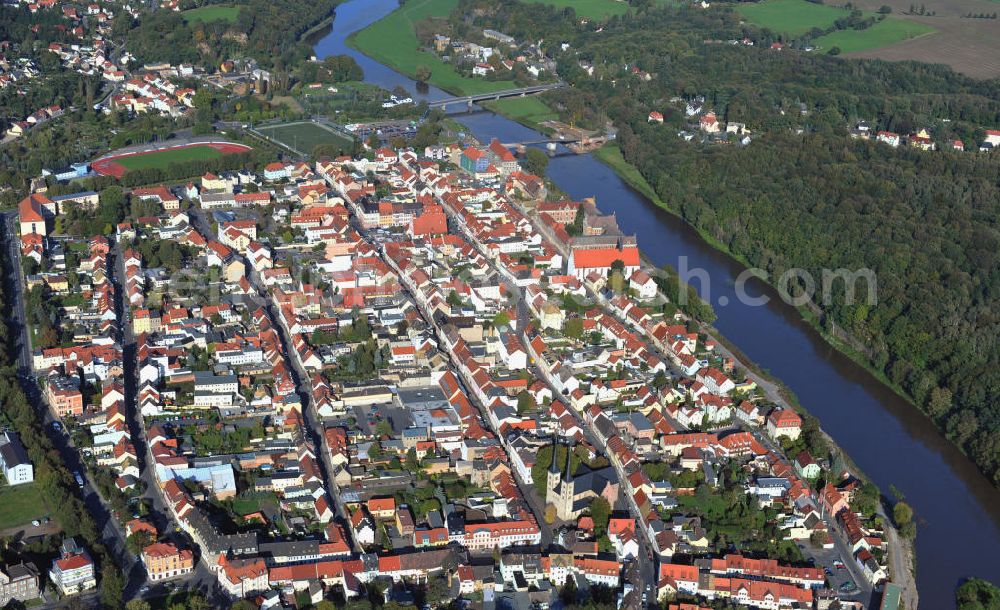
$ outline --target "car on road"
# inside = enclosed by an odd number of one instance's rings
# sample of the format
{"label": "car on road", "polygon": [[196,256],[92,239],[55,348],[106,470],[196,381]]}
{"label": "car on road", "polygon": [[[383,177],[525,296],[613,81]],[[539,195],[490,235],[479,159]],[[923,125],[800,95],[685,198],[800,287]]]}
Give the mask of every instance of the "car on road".
{"label": "car on road", "polygon": [[846,568],[845,564],[841,561],[836,559],[833,563],[834,567],[838,569],[844,569]]}
{"label": "car on road", "polygon": [[80,488],[83,488],[85,484],[84,480],[80,472],[78,471],[73,471],[73,476],[77,483]]}
{"label": "car on road", "polygon": [[59,432],[62,430],[62,426],[60,422],[56,421],[53,421],[51,425],[53,430],[57,432]]}
{"label": "car on road", "polygon": [[844,583],[839,587],[840,592],[844,593],[848,593],[853,592],[857,590],[856,584],[852,581],[848,581]]}
{"label": "car on road", "polygon": [[38,519],[34,520],[31,523],[32,526],[37,527],[41,525],[41,523]]}

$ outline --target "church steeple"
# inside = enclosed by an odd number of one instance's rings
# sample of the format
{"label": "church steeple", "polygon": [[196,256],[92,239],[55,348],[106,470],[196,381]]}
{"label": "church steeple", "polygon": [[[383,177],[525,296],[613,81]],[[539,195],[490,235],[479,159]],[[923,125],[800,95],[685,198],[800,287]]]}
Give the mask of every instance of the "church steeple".
{"label": "church steeple", "polygon": [[570,483],[572,480],[572,458],[573,448],[571,444],[567,444],[566,447],[567,451],[566,462],[566,468],[563,474],[562,480],[566,483]]}
{"label": "church steeple", "polygon": [[558,444],[555,436],[553,436],[552,451],[552,455],[550,464],[549,469],[549,473],[559,475],[559,470],[557,464],[558,457],[557,452]]}

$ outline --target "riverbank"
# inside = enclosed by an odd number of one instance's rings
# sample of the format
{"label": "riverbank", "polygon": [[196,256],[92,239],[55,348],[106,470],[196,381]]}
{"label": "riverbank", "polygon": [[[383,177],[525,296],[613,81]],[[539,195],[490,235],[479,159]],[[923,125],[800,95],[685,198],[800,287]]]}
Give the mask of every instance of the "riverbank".
{"label": "riverbank", "polygon": [[[883,490],[895,483],[915,510],[919,519],[917,580],[925,607],[954,608],[954,588],[968,577],[994,578],[1000,566],[994,550],[1000,543],[1000,492],[926,419],[912,417],[913,407],[820,337],[798,311],[782,302],[765,283],[753,280],[746,285],[751,295],[766,294],[772,297],[766,306],[750,306],[741,302],[733,286],[743,267],[720,248],[710,246],[702,235],[665,206],[651,204],[609,165],[587,155],[562,154],[551,158],[546,176],[572,199],[581,200],[594,196],[602,213],[616,214],[620,227],[638,236],[645,256],[658,267],[667,264],[677,267],[682,260],[711,274],[713,302],[725,296],[730,305],[716,308],[719,317],[713,324],[764,369],[785,382],[864,471]],[[413,80],[344,43],[347,38],[400,8],[396,0],[348,0],[340,5],[331,32],[316,43],[316,56],[350,54],[363,67],[366,79],[388,90],[398,86],[417,91],[415,99],[434,101],[453,95],[434,86],[421,91]],[[515,121],[488,110],[453,116],[465,126],[465,132],[487,142],[494,137],[506,142],[538,140],[540,135],[527,127],[528,121]],[[952,553],[957,544],[962,553]]]}
{"label": "riverbank", "polygon": [[386,16],[363,29],[348,36],[346,40],[347,45],[409,77],[416,79],[418,68],[426,68],[430,71],[429,84],[458,96],[492,92],[517,87],[513,80],[491,81],[480,78],[470,78],[460,75],[451,64],[444,62],[438,56],[421,50],[414,28],[415,23],[429,17],[447,17],[457,6],[459,0],[410,0]]}
{"label": "riverbank", "polygon": [[[759,365],[728,340],[719,330],[709,325],[701,325],[706,334],[718,343],[722,352],[733,359],[741,368],[745,369],[767,398],[776,404],[790,408],[813,417],[790,388]],[[907,608],[916,608],[918,595],[914,578],[915,566],[915,541],[901,537],[888,520],[886,529],[891,530],[890,545],[890,555],[895,561],[891,567],[894,581],[904,589]],[[607,145],[590,154],[609,167],[630,186],[659,207],[683,220],[680,213],[657,195],[654,190],[637,169],[625,160],[617,146]],[[841,448],[829,434],[823,431],[824,436],[831,447],[837,451],[849,465],[855,475],[869,481],[873,481],[850,457],[848,452]],[[860,364],[865,364],[858,360],[861,356],[842,343],[838,345],[834,338],[823,332],[818,324],[803,316],[829,344]],[[692,227],[710,245],[749,268],[748,262],[733,254],[719,242],[696,228]],[[871,367],[864,367],[878,379]],[[886,383],[889,388],[899,391]]]}
{"label": "riverbank", "polygon": [[[968,457],[964,449],[946,437],[943,430],[927,415],[899,385],[892,382],[883,371],[873,366],[868,358],[852,344],[859,341],[851,336],[844,338],[830,333],[823,327],[818,310],[801,306],[797,308],[802,318],[828,345],[848,358],[913,408],[915,414],[928,420],[941,434],[950,443],[964,455]],[[657,195],[653,188],[636,168],[625,160],[617,146],[609,144],[590,154],[612,169],[622,180],[660,208],[681,219],[696,232],[706,243],[747,268],[752,268],[751,263],[744,258],[734,253],[724,244],[703,230],[688,223],[678,209],[671,206]],[[777,290],[775,286],[768,282],[771,287]]]}

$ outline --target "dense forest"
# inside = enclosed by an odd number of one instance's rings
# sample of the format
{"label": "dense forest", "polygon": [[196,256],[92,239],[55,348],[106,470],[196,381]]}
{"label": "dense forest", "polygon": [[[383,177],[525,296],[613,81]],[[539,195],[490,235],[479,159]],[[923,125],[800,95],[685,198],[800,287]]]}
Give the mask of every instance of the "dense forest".
{"label": "dense forest", "polygon": [[143,16],[140,23],[128,34],[128,49],[142,61],[150,62],[191,63],[216,67],[221,61],[253,58],[265,69],[286,70],[308,58],[313,50],[299,39],[308,29],[329,16],[337,0],[321,0],[317,2],[303,2],[299,0],[241,0],[235,3],[240,9],[234,22],[219,20],[208,22],[197,21],[187,22],[182,13],[170,11],[157,11]]}
{"label": "dense forest", "polygon": [[[862,357],[939,424],[948,436],[968,453],[994,482],[1000,483],[1000,317],[1000,155],[898,149],[848,137],[848,127],[860,119],[904,134],[928,126],[937,140],[957,136],[970,144],[980,141],[983,129],[1000,126],[1000,81],[975,81],[938,65],[843,59],[806,53],[770,51],[771,33],[743,26],[730,9],[663,8],[609,20],[598,35],[593,24],[579,24],[570,11],[483,0],[462,0],[452,20],[466,27],[499,27],[516,38],[569,43],[566,52],[550,48],[572,89],[550,94],[547,99],[569,121],[596,126],[609,119],[619,128],[618,147],[668,205],[736,255],[776,277],[789,268],[802,268],[820,278],[822,269],[873,269],[877,275],[878,301],[870,306],[863,297],[847,304],[841,288],[820,315],[825,329],[845,330],[864,346]],[[687,143],[675,135],[687,122],[680,101],[698,95],[725,120],[744,122],[756,135],[749,147]],[[647,115],[654,108],[666,116],[666,125],[648,124]],[[724,42],[746,36],[758,43],[751,47]],[[633,75],[631,60],[651,77]],[[580,65],[593,65],[592,77]]]}

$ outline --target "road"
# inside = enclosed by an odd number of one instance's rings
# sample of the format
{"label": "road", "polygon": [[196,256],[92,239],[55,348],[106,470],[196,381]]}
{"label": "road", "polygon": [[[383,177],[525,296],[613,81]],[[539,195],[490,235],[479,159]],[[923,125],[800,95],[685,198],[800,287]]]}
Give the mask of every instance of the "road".
{"label": "road", "polygon": [[[339,488],[331,476],[334,470],[327,444],[323,425],[312,398],[311,376],[304,370],[297,353],[292,347],[290,334],[278,312],[267,288],[263,283],[246,258],[242,257],[248,272],[248,279],[256,292],[260,302],[269,315],[279,336],[286,359],[291,365],[290,372],[295,383],[297,393],[304,408],[302,413],[307,437],[316,455],[322,480],[335,514],[334,521],[342,526],[345,536],[355,552],[361,552],[362,548],[354,538],[348,515],[340,494]],[[215,235],[202,209],[193,207],[188,211],[193,227],[209,239],[213,239]]]}
{"label": "road", "polygon": [[[112,273],[111,280],[115,288],[115,308],[121,327],[121,341],[123,353],[125,413],[130,435],[136,451],[144,491],[141,498],[146,501],[149,509],[146,518],[150,520],[161,534],[161,539],[170,541],[182,547],[195,548],[194,542],[184,531],[179,529],[157,481],[151,452],[147,442],[145,423],[139,410],[138,399],[138,368],[136,339],[132,330],[131,312],[124,289],[126,279],[122,243],[115,241],[111,256]],[[198,561],[193,572],[182,579],[176,579],[173,586],[200,591],[211,601],[222,593],[216,589],[216,578],[204,562]],[[130,581],[125,590],[125,599],[163,594],[167,592],[165,585],[146,582],[144,569],[141,580]]]}
{"label": "road", "polygon": [[6,273],[10,289],[8,293],[14,296],[15,301],[12,307],[12,327],[18,330],[16,342],[19,381],[30,404],[34,405],[42,426],[66,467],[72,472],[80,472],[85,484],[79,489],[87,510],[92,515],[100,532],[103,543],[124,573],[129,584],[145,581],[145,573],[141,564],[127,550],[124,531],[112,514],[110,508],[100,496],[78,451],[62,427],[59,432],[53,428],[52,423],[57,420],[49,408],[33,375],[31,356],[31,345],[26,322],[24,285],[22,279],[16,210],[3,213],[8,252]]}

